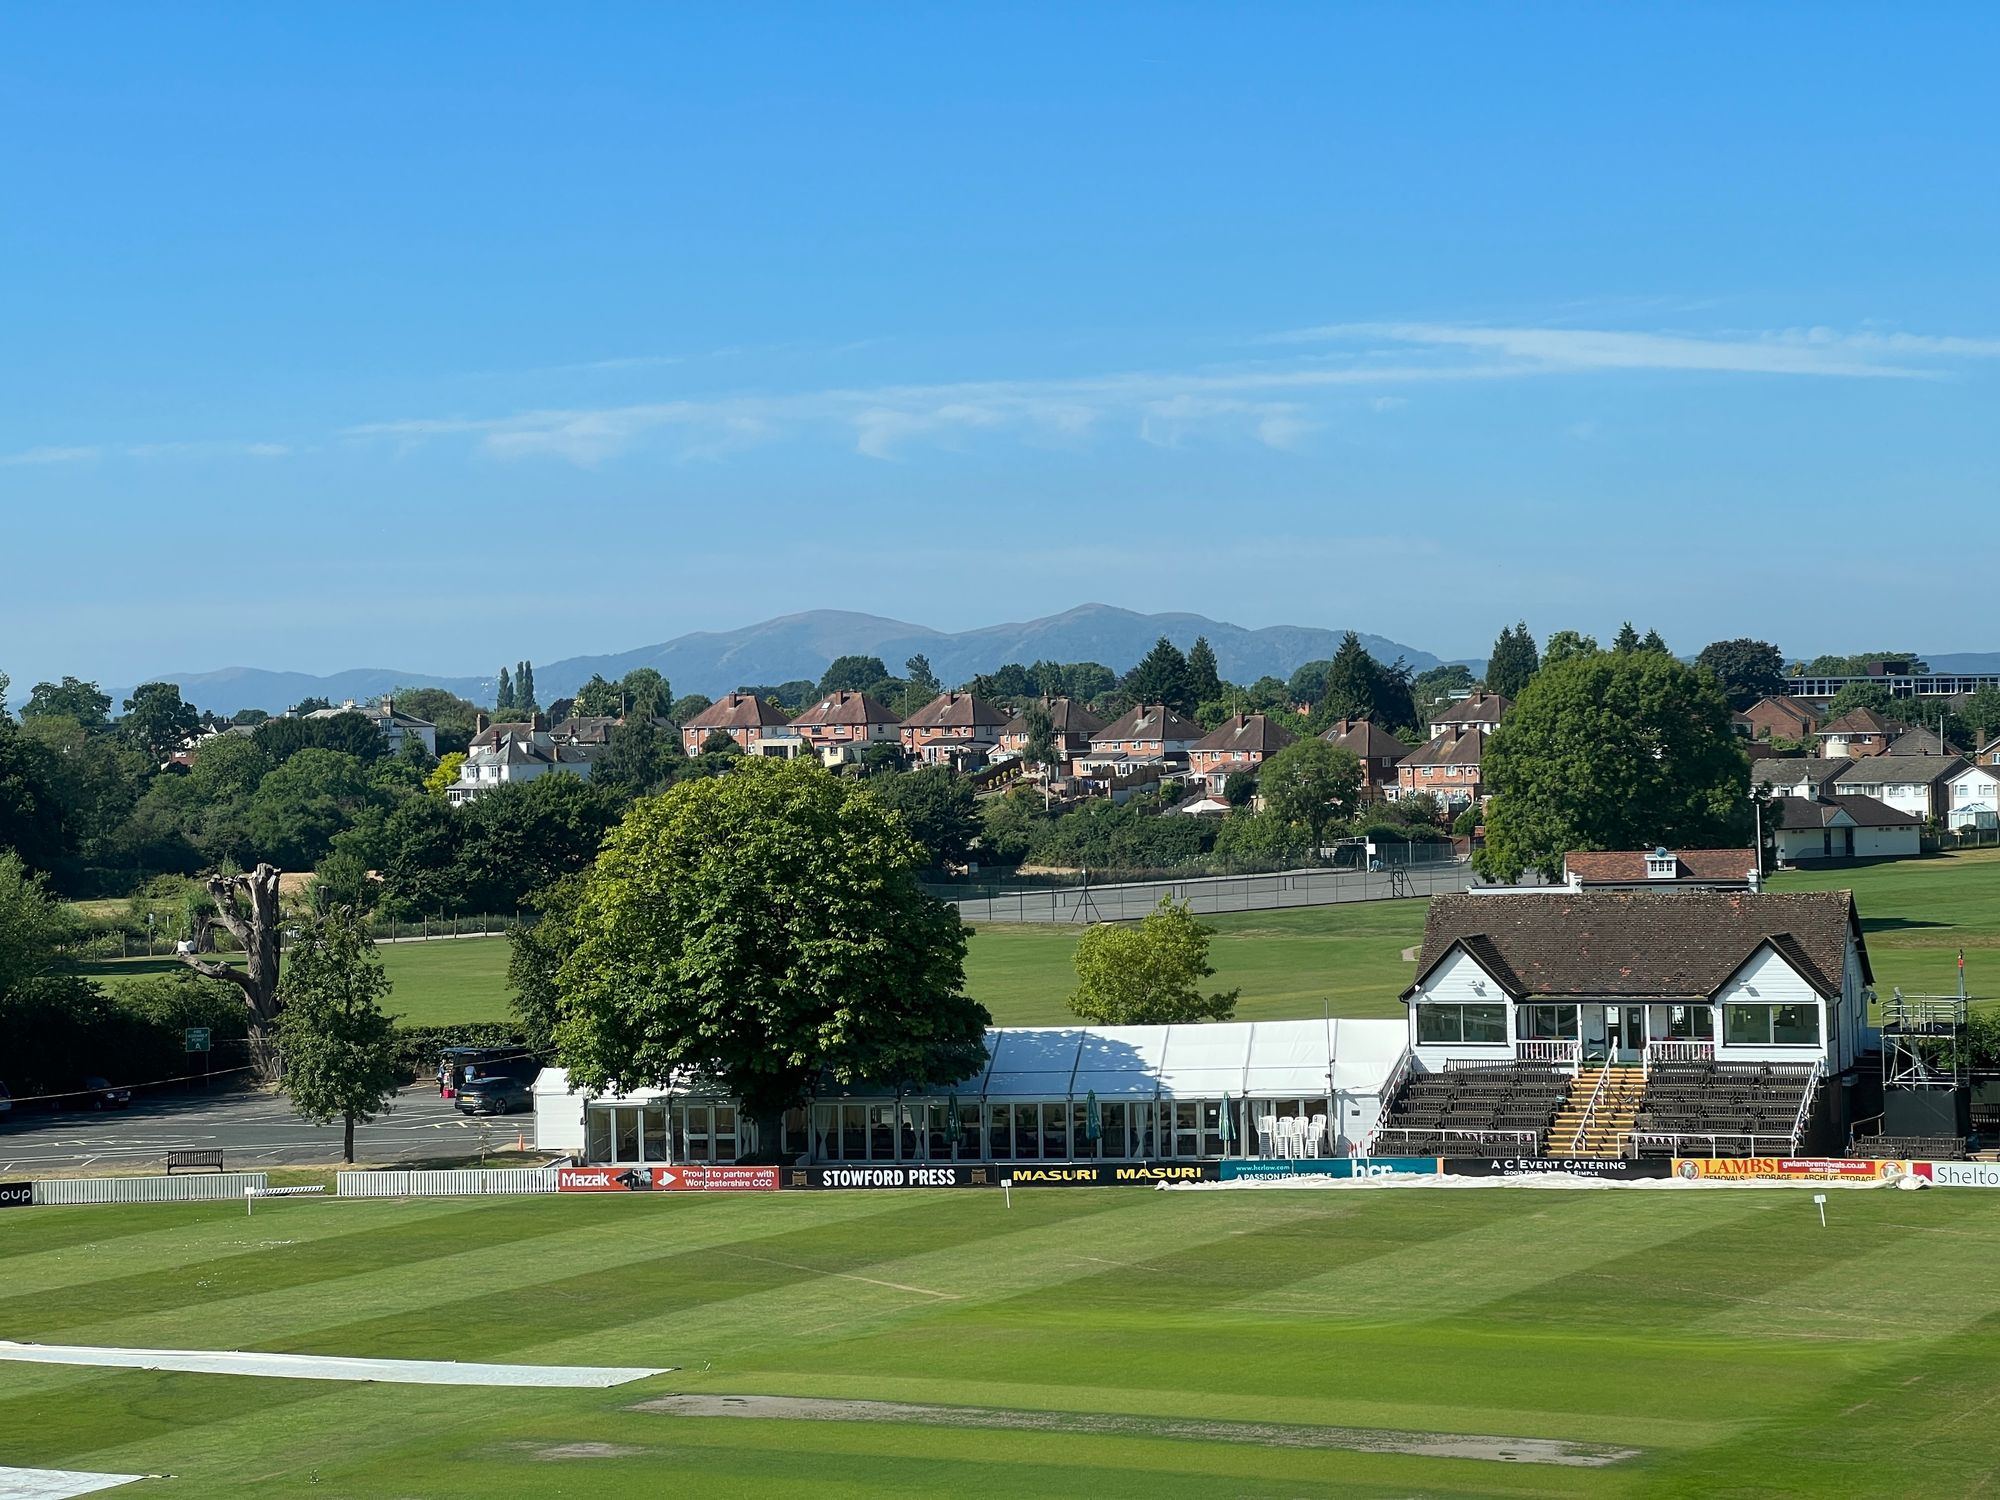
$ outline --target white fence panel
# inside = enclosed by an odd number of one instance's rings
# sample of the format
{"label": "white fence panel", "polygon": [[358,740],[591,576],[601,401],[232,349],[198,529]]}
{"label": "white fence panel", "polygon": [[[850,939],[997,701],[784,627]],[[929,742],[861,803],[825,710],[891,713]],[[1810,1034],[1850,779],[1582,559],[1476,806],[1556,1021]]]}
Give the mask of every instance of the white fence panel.
{"label": "white fence panel", "polygon": [[234,1172],[164,1176],[42,1179],[33,1183],[33,1202],[37,1205],[65,1205],[119,1203],[153,1203],[241,1199],[249,1188],[264,1188],[269,1180],[265,1172]]}
{"label": "white fence panel", "polygon": [[555,1171],[530,1168],[375,1171],[344,1171],[337,1174],[337,1195],[345,1197],[474,1196],[555,1192],[557,1180]]}

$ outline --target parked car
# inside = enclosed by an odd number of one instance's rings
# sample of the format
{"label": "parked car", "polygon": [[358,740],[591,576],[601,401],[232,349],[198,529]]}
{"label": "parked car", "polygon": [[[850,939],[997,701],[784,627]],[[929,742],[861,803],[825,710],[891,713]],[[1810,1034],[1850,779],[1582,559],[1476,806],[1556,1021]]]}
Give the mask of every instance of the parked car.
{"label": "parked car", "polygon": [[458,1111],[469,1115],[504,1114],[533,1109],[532,1078],[512,1070],[491,1072],[471,1071],[457,1091],[455,1106]]}
{"label": "parked car", "polygon": [[89,1108],[99,1110],[129,1107],[132,1101],[132,1091],[126,1087],[112,1085],[104,1077],[91,1075],[81,1079],[67,1096],[58,1102],[70,1108]]}

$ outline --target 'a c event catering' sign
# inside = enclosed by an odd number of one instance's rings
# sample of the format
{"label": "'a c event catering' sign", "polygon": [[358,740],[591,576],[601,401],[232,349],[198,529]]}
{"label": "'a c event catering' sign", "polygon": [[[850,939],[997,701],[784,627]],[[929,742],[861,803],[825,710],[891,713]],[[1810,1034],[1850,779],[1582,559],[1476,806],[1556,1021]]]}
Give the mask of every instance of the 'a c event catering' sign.
{"label": "'a c event catering' sign", "polygon": [[1906,1163],[1856,1158],[1747,1158],[1678,1158],[1674,1164],[1674,1175],[1687,1180],[1775,1181],[1824,1180],[1870,1181],[1897,1178],[1907,1174]]}
{"label": "'a c event catering' sign", "polygon": [[1663,1158],[1453,1158],[1444,1160],[1443,1169],[1447,1175],[1478,1177],[1532,1175],[1555,1173],[1600,1179],[1625,1180],[1669,1177],[1673,1170],[1672,1163]]}

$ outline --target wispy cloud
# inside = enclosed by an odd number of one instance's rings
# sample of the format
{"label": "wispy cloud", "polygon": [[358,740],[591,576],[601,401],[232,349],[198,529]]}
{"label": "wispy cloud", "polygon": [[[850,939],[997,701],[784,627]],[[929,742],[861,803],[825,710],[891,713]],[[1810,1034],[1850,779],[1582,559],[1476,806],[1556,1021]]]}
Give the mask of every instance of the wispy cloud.
{"label": "wispy cloud", "polygon": [[44,446],[0,455],[0,467],[29,467],[92,462],[100,456],[100,450],[93,447],[62,447]]}
{"label": "wispy cloud", "polygon": [[1857,378],[1927,378],[1939,375],[1938,362],[2000,357],[2000,339],[1841,331],[1824,328],[1702,334],[1660,331],[1397,322],[1335,324],[1272,335],[1270,344],[1326,346],[1348,351],[1384,347],[1406,356],[1412,350],[1509,360],[1541,372],[1652,370]]}

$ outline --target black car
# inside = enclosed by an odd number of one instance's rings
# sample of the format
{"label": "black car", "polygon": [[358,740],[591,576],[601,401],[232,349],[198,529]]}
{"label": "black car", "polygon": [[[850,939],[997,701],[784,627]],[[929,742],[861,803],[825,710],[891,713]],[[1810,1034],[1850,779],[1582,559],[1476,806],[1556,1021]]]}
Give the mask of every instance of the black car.
{"label": "black car", "polygon": [[532,1079],[513,1072],[495,1072],[483,1073],[474,1071],[467,1076],[457,1092],[455,1106],[459,1112],[470,1115],[504,1114],[533,1109]]}
{"label": "black car", "polygon": [[102,1110],[113,1108],[128,1108],[132,1101],[132,1092],[129,1088],[111,1085],[104,1077],[91,1075],[84,1077],[70,1094],[57,1102],[66,1107]]}

